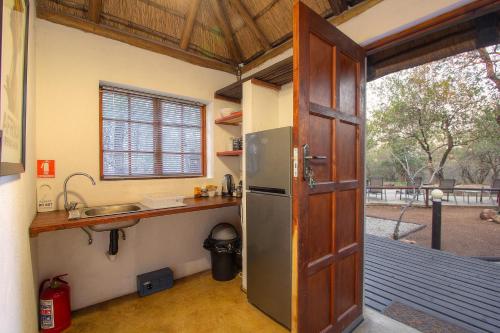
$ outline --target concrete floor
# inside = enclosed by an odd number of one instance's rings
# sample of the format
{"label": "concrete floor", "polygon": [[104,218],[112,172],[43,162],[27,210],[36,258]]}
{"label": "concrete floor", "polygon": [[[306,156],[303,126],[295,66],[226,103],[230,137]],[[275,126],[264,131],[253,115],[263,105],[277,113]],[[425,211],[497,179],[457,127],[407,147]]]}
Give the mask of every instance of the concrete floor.
{"label": "concrete floor", "polygon": [[[229,282],[218,282],[213,280],[209,272],[205,272],[182,279],[177,280],[173,288],[147,297],[141,298],[134,294],[125,296],[74,312],[72,325],[65,333],[101,332],[140,333],[156,332],[160,333],[179,332],[185,333],[196,332],[253,332],[285,333],[289,331],[276,323],[247,302],[245,294],[240,291],[241,278],[237,278]],[[413,333],[417,331],[369,309],[365,309],[365,321],[354,331],[358,333],[379,332],[389,333],[404,332]]]}
{"label": "concrete floor", "polygon": [[421,332],[403,324],[390,318],[385,316],[378,312],[369,308],[365,307],[364,310],[364,320],[352,333],[416,333]]}

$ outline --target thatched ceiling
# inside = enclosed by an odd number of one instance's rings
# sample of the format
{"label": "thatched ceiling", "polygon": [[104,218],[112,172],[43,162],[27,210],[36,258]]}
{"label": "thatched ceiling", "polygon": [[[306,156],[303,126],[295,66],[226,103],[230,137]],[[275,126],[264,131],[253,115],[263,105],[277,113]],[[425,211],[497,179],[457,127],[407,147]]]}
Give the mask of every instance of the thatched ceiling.
{"label": "thatched ceiling", "polygon": [[[292,38],[292,14],[293,0],[37,0],[37,13],[40,18],[74,27],[182,59],[200,65],[236,73],[238,65],[243,66],[286,43]],[[331,18],[341,14],[364,0],[302,0],[324,18]]]}

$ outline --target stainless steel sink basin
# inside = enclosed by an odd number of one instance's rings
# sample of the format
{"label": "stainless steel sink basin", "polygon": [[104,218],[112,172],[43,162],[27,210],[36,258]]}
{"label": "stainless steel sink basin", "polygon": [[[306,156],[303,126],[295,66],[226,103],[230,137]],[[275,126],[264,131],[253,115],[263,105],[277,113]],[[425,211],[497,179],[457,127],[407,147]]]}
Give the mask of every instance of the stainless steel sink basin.
{"label": "stainless steel sink basin", "polygon": [[[86,218],[102,216],[107,216],[119,214],[123,214],[136,212],[148,209],[140,204],[133,204],[122,204],[105,206],[84,208],[80,210],[80,218]],[[140,222],[140,219],[132,219],[124,221],[88,226],[91,230],[99,232],[104,231],[109,231],[115,229],[121,229],[130,227],[135,225]]]}
{"label": "stainless steel sink basin", "polygon": [[134,219],[130,220],[124,221],[95,225],[89,226],[87,227],[92,230],[97,232],[110,231],[116,229],[123,229],[128,228],[134,226],[140,222],[140,219]]}
{"label": "stainless steel sink basin", "polygon": [[122,204],[120,205],[114,205],[98,207],[92,207],[83,209],[81,213],[81,218],[89,217],[104,216],[120,214],[136,212],[139,211],[144,210],[142,207],[136,204]]}

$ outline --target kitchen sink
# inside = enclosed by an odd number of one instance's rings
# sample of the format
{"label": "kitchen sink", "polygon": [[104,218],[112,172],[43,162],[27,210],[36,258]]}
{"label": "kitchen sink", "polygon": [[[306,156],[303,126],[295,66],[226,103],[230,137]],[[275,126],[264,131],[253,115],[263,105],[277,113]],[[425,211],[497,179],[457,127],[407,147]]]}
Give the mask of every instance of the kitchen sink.
{"label": "kitchen sink", "polygon": [[[136,212],[146,210],[147,208],[139,204],[119,204],[117,205],[111,205],[105,206],[84,208],[80,210],[80,218],[86,218],[103,216],[107,216],[119,214],[123,214]],[[135,225],[140,222],[140,219],[132,219],[124,221],[88,226],[91,230],[99,232],[106,231],[110,231],[116,229],[122,229],[130,227]]]}
{"label": "kitchen sink", "polygon": [[90,217],[104,216],[129,213],[140,211],[145,209],[137,204],[121,204],[119,205],[115,205],[96,207],[84,208],[81,212],[81,218]]}

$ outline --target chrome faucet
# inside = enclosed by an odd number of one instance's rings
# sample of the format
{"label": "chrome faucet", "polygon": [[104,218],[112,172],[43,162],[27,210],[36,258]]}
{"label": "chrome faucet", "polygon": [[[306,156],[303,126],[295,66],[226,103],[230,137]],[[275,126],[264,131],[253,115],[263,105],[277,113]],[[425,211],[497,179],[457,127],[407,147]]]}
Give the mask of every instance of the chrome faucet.
{"label": "chrome faucet", "polygon": [[78,202],[76,202],[72,201],[68,203],[67,198],[67,183],[71,177],[79,175],[84,176],[90,179],[93,185],[97,185],[96,184],[93,178],[89,174],[81,172],[77,172],[72,174],[71,174],[65,179],[64,184],[64,206],[66,211],[70,211],[75,210],[77,205],[78,205]]}

